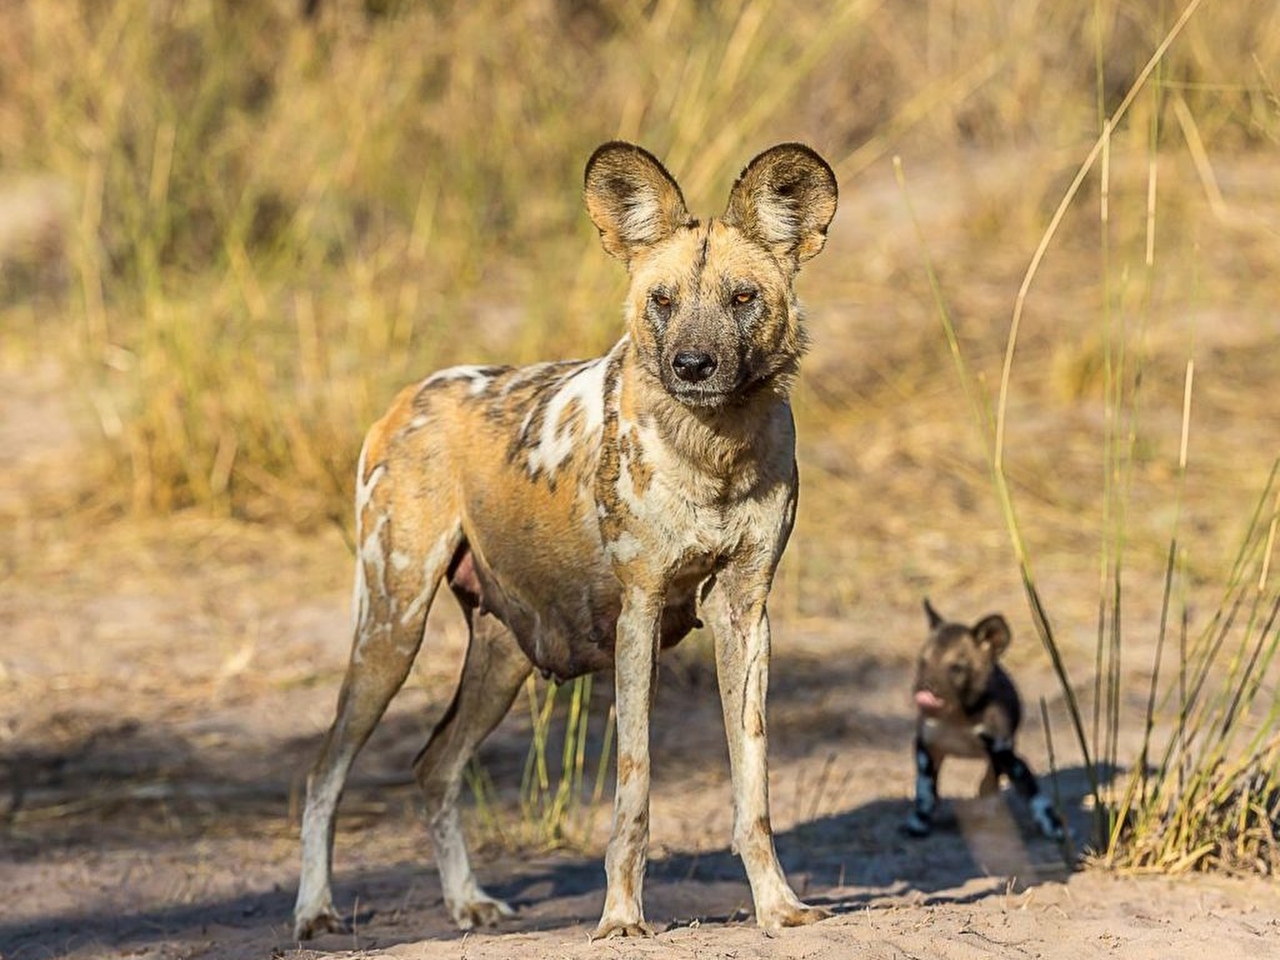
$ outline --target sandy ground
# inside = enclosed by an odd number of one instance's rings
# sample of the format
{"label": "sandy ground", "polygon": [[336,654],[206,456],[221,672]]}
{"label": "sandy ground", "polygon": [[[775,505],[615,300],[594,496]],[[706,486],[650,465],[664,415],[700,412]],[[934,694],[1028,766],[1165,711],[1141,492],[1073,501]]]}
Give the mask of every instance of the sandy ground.
{"label": "sandy ground", "polygon": [[[899,832],[911,789],[909,663],[923,630],[919,608],[895,603],[872,605],[859,623],[779,617],[771,710],[773,804],[780,854],[796,889],[835,914],[816,926],[770,936],[755,928],[740,863],[729,853],[730,795],[714,679],[705,639],[694,638],[663,661],[655,734],[655,788],[646,911],[660,932],[650,941],[587,942],[602,905],[607,802],[574,823],[575,844],[551,852],[507,841],[472,816],[481,879],[519,911],[498,931],[462,936],[448,924],[407,771],[458,670],[462,639],[450,610],[435,616],[417,669],[358,763],[339,818],[335,899],[355,919],[353,932],[297,945],[289,934],[301,782],[329,719],[346,654],[348,554],[337,532],[306,537],[232,523],[183,518],[163,524],[107,524],[89,535],[52,517],[22,521],[12,507],[74,465],[74,434],[62,422],[54,373],[11,375],[0,422],[29,455],[0,460],[2,501],[12,516],[0,584],[0,956],[7,960],[60,957],[712,957],[817,958],[1122,957],[1280,956],[1280,898],[1269,881],[1116,877],[1099,870],[1069,871],[1058,848],[1036,836],[1024,812],[1010,799],[970,800],[981,770],[955,762],[943,775],[946,803],[934,837],[910,841]],[[519,821],[517,793],[529,743],[529,711],[517,707],[482,753],[497,794],[491,812],[510,832]],[[1057,788],[1077,836],[1090,831],[1081,770],[1060,759]],[[1044,697],[1060,717],[1054,683],[1036,650],[1024,648],[1016,668],[1029,702]],[[1021,741],[1034,766],[1046,771],[1045,739],[1033,715]],[[589,756],[597,755],[609,684],[598,683]]]}

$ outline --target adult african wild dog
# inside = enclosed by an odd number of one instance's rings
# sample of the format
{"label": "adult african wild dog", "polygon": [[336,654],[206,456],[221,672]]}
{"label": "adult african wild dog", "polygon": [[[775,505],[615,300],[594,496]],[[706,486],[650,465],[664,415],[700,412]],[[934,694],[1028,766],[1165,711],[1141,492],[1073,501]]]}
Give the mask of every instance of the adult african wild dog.
{"label": "adult african wild dog", "polygon": [[1014,739],[1021,720],[1022,707],[1016,686],[997,660],[1010,643],[1011,631],[1002,615],[987,616],[972,627],[945,621],[926,600],[924,606],[929,624],[929,635],[919,656],[914,692],[918,715],[915,755],[917,772],[915,804],[905,826],[910,834],[923,837],[930,832],[937,799],[937,780],[942,761],[947,755],[987,759],[988,767],[979,791],[984,796],[998,791],[999,777],[1006,776],[1029,806],[1038,827],[1046,837],[1060,841],[1066,838],[1063,824],[1048,798],[1040,793],[1032,771],[1014,751]]}
{"label": "adult african wild dog", "polygon": [[627,266],[626,334],[603,358],[523,367],[461,367],[444,370],[403,391],[365,439],[358,466],[354,644],[333,723],[308,781],[295,933],[300,938],[341,925],[329,892],[335,812],[351,764],[411,667],[438,584],[446,580],[470,626],[469,646],[454,699],[415,762],[447,908],[463,930],[512,913],[476,883],[460,828],[457,802],[463,768],[478,745],[503,716],[533,666],[562,680],[612,666],[616,673],[617,791],[606,860],[607,894],[596,936],[649,934],[641,905],[649,826],[649,726],[659,648],[675,644],[705,616],[711,622],[733,783],[735,849],[744,861],[761,926],[809,924],[826,913],[801,903],[787,883],[775,853],[768,806],[765,706],[770,646],[766,596],[793,523],[798,482],[788,393],[806,342],[792,283],[800,264],[820,252],[838,199],[831,167],[805,145],[781,144],[755,157],[736,180],[724,216],[703,222],[690,217],[678,185],[654,156],[635,146],[615,141],[596,149],[585,170],[585,202],[606,251]]}

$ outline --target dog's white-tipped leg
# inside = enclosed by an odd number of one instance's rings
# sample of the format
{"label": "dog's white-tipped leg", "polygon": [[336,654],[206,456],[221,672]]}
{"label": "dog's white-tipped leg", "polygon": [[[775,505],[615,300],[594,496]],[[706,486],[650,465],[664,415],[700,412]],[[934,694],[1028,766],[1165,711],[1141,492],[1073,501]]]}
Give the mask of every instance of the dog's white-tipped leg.
{"label": "dog's white-tipped leg", "polygon": [[302,826],[302,863],[299,889],[294,911],[294,935],[297,940],[305,940],[324,932],[343,932],[345,925],[333,904],[330,883],[333,829],[337,803],[350,763],[349,762],[328,765],[323,781],[314,773],[308,779],[307,801]]}
{"label": "dog's white-tipped leg", "polygon": [[618,622],[615,671],[617,730],[617,785],[611,836],[605,858],[607,887],[604,911],[592,939],[622,936],[653,936],[653,929],[644,920],[642,893],[649,837],[650,743],[650,717],[655,677],[660,607],[645,590],[633,586],[624,597],[623,609]]}
{"label": "dog's white-tipped leg", "polygon": [[386,470],[379,464],[366,476],[362,452],[358,534],[359,542],[354,596],[355,618],[354,641],[334,720],[309,778],[302,824],[302,864],[294,918],[294,935],[301,940],[320,932],[346,929],[331,897],[331,872],[336,810],[352,763],[406,678],[420,646],[430,604],[449,559],[461,538],[460,529],[445,530],[427,549],[422,563],[398,565],[388,559],[393,555],[390,517],[379,499],[378,485]]}
{"label": "dog's white-tipped leg", "polygon": [[495,924],[515,914],[508,904],[484,892],[475,879],[461,827],[457,803],[464,769],[477,747],[505,715],[532,668],[510,631],[494,618],[471,607],[467,614],[471,633],[462,675],[453,701],[415,762],[415,771],[423,796],[446,906],[458,927],[464,931]]}
{"label": "dog's white-tipped leg", "polygon": [[757,602],[750,603],[751,593],[731,575],[721,576],[706,605],[713,621],[718,678],[730,757],[734,799],[734,849],[743,861],[753,893],[758,925],[767,929],[805,925],[831,916],[830,911],[802,903],[788,883],[777,859],[769,810],[765,699],[767,694],[770,647],[769,625],[761,591]]}

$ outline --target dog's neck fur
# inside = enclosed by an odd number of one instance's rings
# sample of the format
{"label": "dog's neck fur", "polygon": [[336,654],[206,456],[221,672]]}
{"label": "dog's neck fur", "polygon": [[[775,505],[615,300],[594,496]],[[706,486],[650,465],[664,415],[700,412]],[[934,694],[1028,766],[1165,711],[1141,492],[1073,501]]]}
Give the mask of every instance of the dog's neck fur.
{"label": "dog's neck fur", "polygon": [[720,497],[729,497],[753,486],[766,451],[776,448],[778,427],[792,422],[787,390],[798,366],[798,357],[785,371],[781,371],[723,407],[691,407],[672,397],[639,362],[634,344],[624,337],[619,411],[624,420],[652,427],[669,450],[682,461],[686,469],[716,486]]}

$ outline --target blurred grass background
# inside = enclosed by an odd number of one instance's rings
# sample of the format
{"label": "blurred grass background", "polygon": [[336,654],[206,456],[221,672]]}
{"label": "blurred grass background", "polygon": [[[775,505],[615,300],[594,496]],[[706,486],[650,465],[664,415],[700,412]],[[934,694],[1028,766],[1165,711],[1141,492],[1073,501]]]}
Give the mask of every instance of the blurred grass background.
{"label": "blurred grass background", "polygon": [[[875,0],[793,5],[774,0],[624,3],[607,0],[477,0],[471,3],[321,2],[310,17],[298,2],[43,1],[0,4],[0,356],[7,379],[56,361],[85,440],[70,480],[32,486],[11,511],[89,531],[105,520],[195,513],[301,529],[347,524],[359,438],[400,385],[445,364],[597,355],[619,336],[623,272],[602,253],[580,203],[581,165],[602,140],[635,139],[665,160],[697,213],[719,213],[734,175],[757,150],[791,138],[811,143],[836,166],[843,194],[827,251],[799,279],[815,340],[796,398],[805,497],[775,604],[791,622],[833,632],[875,604],[913,607],[921,593],[1008,601],[1018,594],[1006,533],[923,269],[927,251],[984,403],[995,395],[1015,296],[1032,253],[1080,162],[1184,6],[1172,2]],[[1280,317],[1280,8],[1271,0],[1209,0],[1198,9],[1110,139],[1105,161],[1070,207],[1032,286],[1012,374],[1006,466],[1045,593],[1065,620],[1083,625],[1064,645],[1091,657],[1098,598],[1077,588],[1096,579],[1100,543],[1121,529],[1133,576],[1159,584],[1172,525],[1180,524],[1188,591],[1223,579],[1278,450]],[[1197,361],[1188,473],[1177,469],[1186,360]],[[1160,591],[1133,591],[1134,622],[1152,621]],[[892,175],[894,155],[904,167],[906,199]]]}

